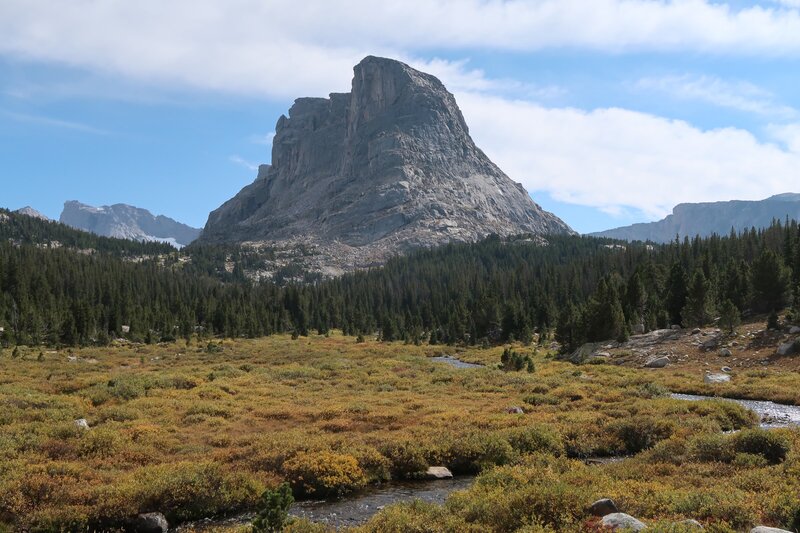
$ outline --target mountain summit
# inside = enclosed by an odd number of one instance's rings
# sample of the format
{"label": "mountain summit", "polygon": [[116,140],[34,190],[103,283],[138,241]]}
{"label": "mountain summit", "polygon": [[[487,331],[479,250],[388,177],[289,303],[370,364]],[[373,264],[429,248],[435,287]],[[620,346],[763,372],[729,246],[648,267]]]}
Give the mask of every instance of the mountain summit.
{"label": "mountain summit", "polygon": [[259,242],[300,246],[325,257],[321,263],[339,271],[381,263],[393,255],[415,247],[431,246],[453,241],[474,241],[492,233],[502,236],[527,233],[540,234],[573,232],[565,223],[533,202],[522,186],[510,180],[474,143],[454,98],[438,79],[395,60],[369,56],[355,66],[351,93],[334,93],[328,98],[300,98],[276,124],[272,150],[272,165],[262,165],[254,182],[210,214],[200,240],[206,242]]}

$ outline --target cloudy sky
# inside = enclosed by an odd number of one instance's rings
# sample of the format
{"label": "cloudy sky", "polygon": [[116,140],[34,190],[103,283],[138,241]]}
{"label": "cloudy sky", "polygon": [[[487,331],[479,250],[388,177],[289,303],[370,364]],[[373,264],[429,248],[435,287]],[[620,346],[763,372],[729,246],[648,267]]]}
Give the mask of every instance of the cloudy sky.
{"label": "cloudy sky", "polygon": [[56,218],[65,200],[76,199],[92,204],[130,203],[202,227],[209,212],[254,179],[257,164],[269,162],[273,125],[296,97],[348,91],[354,65],[367,54],[395,57],[440,77],[457,97],[477,144],[516,181],[522,182],[535,200],[583,232],[661,218],[678,202],[756,199],[800,189],[800,0],[724,1],[688,0],[406,0],[399,2],[305,0],[1,0],[0,5],[0,166],[2,206],[17,208],[29,204]]}

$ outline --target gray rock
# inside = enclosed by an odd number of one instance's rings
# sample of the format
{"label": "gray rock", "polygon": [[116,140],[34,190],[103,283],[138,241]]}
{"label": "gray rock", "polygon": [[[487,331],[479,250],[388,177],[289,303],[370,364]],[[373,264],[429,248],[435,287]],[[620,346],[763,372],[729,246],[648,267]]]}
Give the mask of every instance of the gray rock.
{"label": "gray rock", "polygon": [[771,527],[762,526],[758,526],[751,529],[749,533],[793,533],[789,531],[782,529]]}
{"label": "gray rock", "polygon": [[776,351],[776,355],[785,356],[796,354],[798,350],[798,342],[790,342],[779,345]]}
{"label": "gray rock", "polygon": [[601,521],[602,526],[611,530],[634,531],[642,531],[647,527],[644,523],[627,514],[618,512],[610,514],[604,516]]}
{"label": "gray rock", "polygon": [[711,350],[717,348],[721,340],[717,337],[712,337],[702,343],[701,347],[705,350]]}
{"label": "gray rock", "polygon": [[636,324],[633,329],[633,333],[636,334],[641,334],[645,333],[645,328],[644,324]]}
{"label": "gray rock", "polygon": [[156,512],[139,514],[132,522],[131,529],[136,533],[167,533],[169,528],[168,522],[167,521],[163,514]]}
{"label": "gray rock", "polygon": [[704,378],[704,382],[710,384],[714,384],[730,382],[731,378],[728,374],[706,374]]}
{"label": "gray rock", "polygon": [[647,368],[663,368],[667,366],[670,362],[669,357],[663,356],[647,361],[644,366]]}
{"label": "gray rock", "polygon": [[533,202],[522,186],[510,180],[474,143],[454,98],[438,79],[394,60],[369,56],[355,66],[351,93],[332,93],[329,98],[300,98],[276,124],[270,165],[260,167],[256,180],[210,214],[200,240],[207,243],[257,241],[289,246],[302,246],[313,251],[320,269],[349,270],[381,263],[392,256],[414,248],[433,246],[453,241],[472,242],[490,234],[506,236],[530,233],[541,243],[541,235],[574,233],[565,223]]}
{"label": "gray rock", "polygon": [[692,528],[702,530],[705,528],[699,521],[692,519],[686,519],[675,523],[685,528]]}
{"label": "gray rock", "polygon": [[789,329],[789,333],[792,334],[796,334],[800,333],[800,326],[793,326]]}
{"label": "gray rock", "polygon": [[731,356],[732,354],[731,350],[727,348],[722,348],[719,353],[720,356],[725,357]]}
{"label": "gray rock", "polygon": [[670,329],[678,331],[682,329],[680,325],[676,324],[674,324],[670,326]]}
{"label": "gray rock", "polygon": [[439,466],[430,466],[425,473],[425,479],[448,479],[453,477],[453,475],[449,469],[445,467]]}
{"label": "gray rock", "polygon": [[124,204],[117,204],[110,206],[94,207],[75,201],[69,201],[65,203],[59,220],[66,225],[103,236],[136,240],[157,241],[169,242],[178,246],[188,245],[200,235],[200,229],[190,227],[165,216],[154,216],[149,211]]}
{"label": "gray rock", "polygon": [[513,406],[506,409],[506,413],[511,414],[524,414],[524,410],[521,407],[517,406]]}
{"label": "gray rock", "polygon": [[694,328],[691,333],[692,335],[696,335],[701,333],[701,329],[699,328]]}
{"label": "gray rock", "polygon": [[90,427],[87,420],[83,418],[79,419],[75,419],[74,424],[78,429],[84,430],[88,430],[91,428]]}
{"label": "gray rock", "polygon": [[593,502],[589,508],[589,512],[593,515],[602,517],[610,514],[619,512],[617,507],[613,500],[608,498],[604,498]]}
{"label": "gray rock", "polygon": [[725,366],[721,368],[721,371],[728,373],[732,372],[732,369],[730,367],[726,366]]}

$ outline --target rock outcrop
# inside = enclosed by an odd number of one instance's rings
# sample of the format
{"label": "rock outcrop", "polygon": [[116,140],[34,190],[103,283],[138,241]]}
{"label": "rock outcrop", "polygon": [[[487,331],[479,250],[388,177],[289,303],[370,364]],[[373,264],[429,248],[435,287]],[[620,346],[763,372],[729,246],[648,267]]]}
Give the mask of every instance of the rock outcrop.
{"label": "rock outcrop", "polygon": [[256,180],[211,214],[200,238],[202,242],[244,242],[303,247],[307,252],[324,257],[319,264],[331,268],[330,273],[382,263],[391,256],[413,248],[433,246],[453,241],[474,241],[490,234],[500,235],[567,233],[573,231],[563,222],[534,203],[522,186],[508,178],[473,142],[455,99],[438,79],[394,60],[369,56],[355,66],[351,93],[331,94],[329,98],[300,98],[276,124],[271,165],[261,165]]}
{"label": "rock outcrop", "polygon": [[94,207],[75,201],[67,201],[64,205],[59,221],[74,228],[104,236],[136,240],[155,241],[167,242],[178,247],[187,245],[197,238],[201,230],[185,225],[165,216],[155,216],[147,210],[124,204],[117,204],[110,206]]}
{"label": "rock outcrop", "polygon": [[759,228],[768,227],[775,219],[783,221],[787,216],[791,219],[800,219],[800,194],[786,193],[758,201],[735,201],[679,204],[673,209],[673,213],[660,221],[636,224],[595,233],[590,235],[632,241],[651,241],[659,243],[666,243],[674,240],[676,236],[692,238],[697,235],[704,237],[714,234],[727,235],[732,228],[738,232],[754,227]]}

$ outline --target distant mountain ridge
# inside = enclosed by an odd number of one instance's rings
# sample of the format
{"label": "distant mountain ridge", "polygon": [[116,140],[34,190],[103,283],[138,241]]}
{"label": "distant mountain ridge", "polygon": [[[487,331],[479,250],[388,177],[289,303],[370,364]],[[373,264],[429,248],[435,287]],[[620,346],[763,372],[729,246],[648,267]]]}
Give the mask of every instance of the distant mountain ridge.
{"label": "distant mountain ridge", "polygon": [[713,234],[726,235],[733,229],[738,232],[752,228],[764,228],[769,226],[773,220],[795,219],[800,220],[800,193],[784,193],[758,201],[732,201],[697,203],[686,203],[675,206],[672,214],[659,221],[648,223],[641,223],[589,234],[598,237],[605,237],[630,241],[652,241],[658,243],[666,243],[675,239],[676,235],[680,238],[697,236],[706,237]]}
{"label": "distant mountain ridge", "polygon": [[94,207],[77,201],[66,201],[59,220],[66,225],[103,236],[128,239],[140,241],[157,241],[169,243],[179,247],[188,245],[198,237],[201,231],[162,215],[155,216],[147,210],[124,204],[116,204],[109,206]]}
{"label": "distant mountain ridge", "polygon": [[210,214],[200,241],[216,243],[265,243],[308,252],[305,257],[315,256],[320,270],[331,274],[384,263],[388,258],[414,248],[434,246],[451,242],[473,242],[493,233],[499,235],[573,233],[567,224],[535,203],[521,185],[512,181],[474,143],[454,98],[437,78],[392,59],[369,56],[355,66],[351,93],[332,93],[329,98],[298,98],[287,114],[278,120],[273,141],[271,165],[262,165],[254,182]]}

